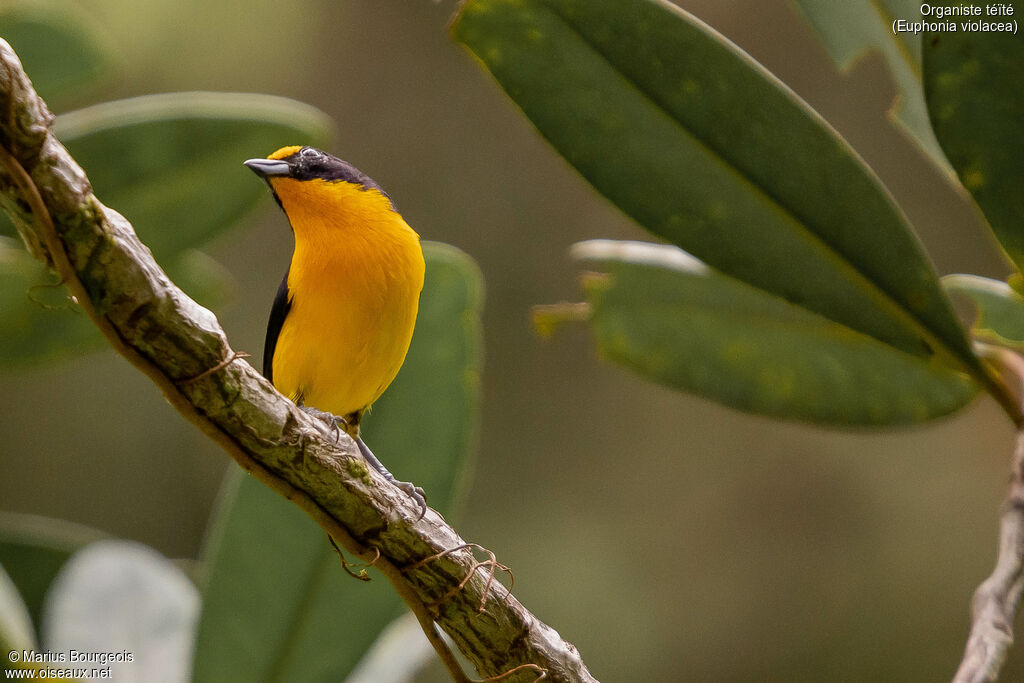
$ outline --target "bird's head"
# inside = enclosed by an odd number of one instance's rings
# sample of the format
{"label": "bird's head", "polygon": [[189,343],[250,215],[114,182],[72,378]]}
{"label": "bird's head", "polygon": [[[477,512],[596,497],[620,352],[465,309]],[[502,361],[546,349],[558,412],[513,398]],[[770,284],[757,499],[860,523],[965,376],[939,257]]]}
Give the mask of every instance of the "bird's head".
{"label": "bird's head", "polygon": [[390,201],[389,197],[378,184],[351,164],[330,154],[309,146],[287,146],[279,149],[265,158],[257,158],[246,160],[243,164],[258,175],[266,180],[276,195],[280,195],[282,187],[281,181],[325,181],[329,183],[346,183],[356,186],[362,190],[375,190]]}

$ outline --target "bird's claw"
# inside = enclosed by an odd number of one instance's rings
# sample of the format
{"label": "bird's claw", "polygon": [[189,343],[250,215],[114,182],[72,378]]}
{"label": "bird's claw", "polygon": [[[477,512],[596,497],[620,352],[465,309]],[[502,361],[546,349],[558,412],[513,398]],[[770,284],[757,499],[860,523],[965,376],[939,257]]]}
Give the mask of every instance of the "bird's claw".
{"label": "bird's claw", "polygon": [[420,510],[417,521],[421,520],[424,516],[427,509],[424,490],[420,487],[415,485],[410,482],[395,481],[391,482],[400,490],[412,499],[419,506]]}
{"label": "bird's claw", "polygon": [[424,517],[427,507],[423,489],[409,482],[398,481],[391,473],[377,458],[361,438],[356,437],[356,443],[368,464],[380,474],[390,483],[410,497],[417,504],[420,509],[420,513],[417,518],[417,522]]}
{"label": "bird's claw", "polygon": [[299,406],[300,410],[324,423],[334,429],[335,443],[340,442],[340,434],[348,424],[348,421],[343,417],[309,406]]}

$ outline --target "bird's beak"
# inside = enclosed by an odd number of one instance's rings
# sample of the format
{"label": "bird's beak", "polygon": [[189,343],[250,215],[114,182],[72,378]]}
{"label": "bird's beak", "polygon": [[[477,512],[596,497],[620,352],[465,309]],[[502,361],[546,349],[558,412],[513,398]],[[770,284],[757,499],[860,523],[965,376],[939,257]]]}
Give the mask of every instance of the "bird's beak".
{"label": "bird's beak", "polygon": [[258,175],[265,178],[287,176],[290,174],[290,165],[285,161],[260,158],[245,160],[244,165]]}

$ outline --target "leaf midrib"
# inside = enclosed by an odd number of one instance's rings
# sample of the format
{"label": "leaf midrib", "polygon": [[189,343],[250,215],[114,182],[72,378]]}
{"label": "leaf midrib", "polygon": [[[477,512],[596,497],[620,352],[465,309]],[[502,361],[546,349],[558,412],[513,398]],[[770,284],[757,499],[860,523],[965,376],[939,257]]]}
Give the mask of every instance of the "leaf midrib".
{"label": "leaf midrib", "polygon": [[326,570],[331,563],[331,553],[322,550],[311,568],[307,580],[303,582],[304,590],[298,600],[294,602],[295,608],[289,621],[289,627],[285,633],[285,637],[276,650],[267,672],[265,680],[271,683],[288,681],[285,666],[298,646],[303,627],[312,611],[311,607],[315,602],[315,597],[324,579]]}
{"label": "leaf midrib", "polygon": [[[831,243],[808,227],[789,206],[731,162],[722,152],[708,143],[662,105],[658,98],[622,70],[600,50],[598,46],[580,31],[557,9],[540,0],[540,5],[578,37],[600,58],[606,62],[627,84],[661,111],[696,143],[704,148],[728,170],[775,206],[802,232],[808,237],[811,246],[820,245],[825,256],[838,262],[855,274],[858,280],[866,284],[866,289],[877,293],[883,301],[896,311],[898,317],[908,320],[913,328],[920,332],[934,345],[973,374],[978,373],[969,360],[954,351],[952,347],[927,324],[908,309],[888,290],[872,280]],[[827,127],[828,123],[806,105],[786,86],[766,70],[763,75],[793,98],[794,104]],[[844,140],[836,133],[837,138],[855,159],[860,159]],[[662,4],[666,10],[689,16],[680,8]],[[892,346],[883,340],[877,339],[882,343]]]}

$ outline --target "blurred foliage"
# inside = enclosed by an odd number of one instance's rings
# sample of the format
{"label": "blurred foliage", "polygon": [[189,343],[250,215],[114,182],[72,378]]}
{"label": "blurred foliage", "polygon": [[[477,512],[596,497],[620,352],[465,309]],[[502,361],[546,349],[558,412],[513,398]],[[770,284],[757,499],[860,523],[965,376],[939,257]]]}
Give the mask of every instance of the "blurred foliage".
{"label": "blurred foliage", "polygon": [[660,383],[701,394],[736,408],[762,414],[841,424],[892,424],[916,422],[960,408],[974,396],[974,388],[966,377],[949,369],[943,369],[715,271],[672,246],[604,241],[576,244],[576,258],[599,267],[603,274],[585,276],[584,287],[591,310],[590,319],[600,354]]}
{"label": "blurred foliage", "polygon": [[381,631],[399,612],[400,600],[382,579],[366,584],[346,575],[324,532],[301,509],[246,475],[233,471],[204,552],[205,563],[201,614],[198,627],[193,677],[195,681],[318,680],[342,680]]}
{"label": "blurred foliage", "polygon": [[5,512],[0,514],[0,563],[10,577],[25,602],[32,624],[40,624],[42,620],[42,610],[45,594],[61,567],[75,550],[106,537],[103,532],[69,522]]}
{"label": "blurred foliage", "polygon": [[858,60],[872,53],[877,53],[883,58],[897,87],[898,95],[889,113],[921,147],[933,162],[945,171],[952,173],[929,122],[921,80],[921,48],[919,36],[909,32],[894,34],[892,24],[895,19],[902,18],[915,20],[920,18],[919,3],[914,0],[847,0],[843,2],[828,0],[793,0],[818,34],[823,44],[836,64],[845,71],[849,71]]}
{"label": "blurred foliage", "polygon": [[114,680],[147,680],[186,681],[189,677],[199,599],[197,588],[179,567],[156,551],[137,542],[118,540],[102,540],[86,546],[74,553],[62,567],[47,593],[42,625],[42,646],[47,652],[68,653],[74,650],[85,653],[105,653],[113,657],[120,653],[124,659],[84,665],[101,669],[109,667]]}
{"label": "blurred foliage", "polygon": [[41,364],[63,356],[78,356],[86,349],[99,347],[104,341],[88,316],[71,300],[69,291],[59,282],[59,277],[28,253],[20,241],[0,235],[0,348],[0,365],[8,368],[33,364]]}
{"label": "blurred foliage", "polygon": [[435,652],[425,637],[415,616],[407,611],[388,625],[355,670],[345,679],[345,683],[379,683],[383,681],[393,681],[397,683],[414,680],[424,667],[425,662],[435,657]]}
{"label": "blurred foliage", "polygon": [[[194,252],[240,221],[266,192],[242,170],[238,160],[277,149],[283,140],[323,146],[330,136],[331,122],[321,111],[292,100],[264,95],[197,92],[154,95],[99,104],[56,117],[54,132],[87,173],[97,196],[131,220],[138,234],[175,281],[202,304],[213,307],[225,302],[233,282],[230,274],[210,257]],[[39,364],[101,346],[103,340],[53,276],[9,240],[0,241],[0,305],[0,366],[14,367]],[[30,73],[34,83],[47,91],[59,92],[70,84],[99,76],[109,64],[99,58],[102,50],[92,42],[92,35],[65,12],[0,12],[0,25],[13,27],[11,46],[30,45],[32,61],[40,63],[41,74]],[[7,216],[0,214],[0,238],[17,234]]]}
{"label": "blurred foliage", "polygon": [[59,5],[21,0],[9,0],[0,9],[0,36],[15,49],[35,88],[52,110],[57,111],[93,91],[109,77],[116,61],[110,48],[92,18],[78,7],[66,4]]}
{"label": "blurred foliage", "polygon": [[[1019,271],[1024,270],[1024,165],[1024,128],[1021,124],[1024,111],[1024,41],[1010,33],[963,33],[926,34],[924,38],[924,84],[929,113],[938,138],[964,186],[981,208],[1000,244]],[[984,19],[1002,21],[1001,16]]]}
{"label": "blurred foliage", "polygon": [[[16,585],[5,571],[4,566],[0,566],[0,649],[4,652],[32,648],[36,641],[33,633],[32,624],[29,614]],[[13,667],[8,657],[4,656],[0,662],[0,671],[6,671]]]}
{"label": "blurred foliage", "polygon": [[160,263],[188,248],[205,244],[239,222],[267,192],[265,188],[251,181],[238,161],[259,153],[270,154],[285,140],[323,146],[329,141],[331,124],[327,116],[312,107],[287,99],[263,95],[197,92],[160,94],[100,104],[59,116],[54,125],[55,134],[84,169],[97,195],[129,220]]}
{"label": "blurred foliage", "polygon": [[[270,153],[283,140],[297,140],[322,145],[329,135],[329,123],[322,113],[294,101],[262,95],[214,93],[175,93],[102,104],[57,117],[55,132],[89,176],[97,196],[131,220],[137,232],[171,276],[186,292],[208,307],[223,303],[233,284],[230,275],[211,258],[194,251],[234,225],[251,210],[266,191],[248,177],[238,161],[258,150]],[[34,296],[41,288],[54,287],[54,277],[24,252],[16,253],[9,243],[0,244],[0,257],[12,267],[2,270],[4,306],[0,310],[0,364],[11,366],[38,364],[102,345],[102,340],[90,322],[67,297],[65,287],[57,286],[64,302],[45,306]],[[0,219],[0,229],[14,230],[10,223]]]}
{"label": "blurred foliage", "polygon": [[1005,282],[974,275],[959,274],[943,277],[943,285],[948,292],[965,296],[972,303],[976,310],[976,316],[972,328],[972,334],[975,338],[1004,347],[1024,351],[1024,298]]}
{"label": "blurred foliage", "polygon": [[[76,357],[91,350],[105,347],[106,343],[89,318],[71,298],[67,288],[60,283],[58,277],[30,255],[19,242],[0,235],[0,334],[0,368],[37,367],[56,360]],[[235,287],[233,277],[224,267],[203,252],[193,249],[185,249],[175,255],[166,268],[169,277],[200,304],[213,308],[223,305],[230,297]]]}
{"label": "blurred foliage", "polygon": [[[854,425],[917,422],[948,413],[966,404],[973,393],[960,371],[985,377],[906,219],[872,172],[832,128],[755,62],[694,18],[666,5],[645,0],[583,2],[579,0],[472,0],[464,4],[453,28],[456,38],[469,47],[557,150],[602,193],[645,228],[683,248],[722,273],[759,290],[759,308],[747,294],[744,307],[760,319],[778,316],[777,296],[816,332],[792,339],[788,324],[759,330],[727,305],[716,310],[717,332],[696,345],[680,336],[694,310],[664,301],[643,326],[628,305],[628,291],[641,303],[644,291],[665,288],[664,274],[643,269],[615,270],[613,278],[629,276],[629,285],[589,289],[599,344],[608,357],[671,384],[744,409],[780,417]],[[779,346],[749,364],[727,358],[742,329],[747,340],[773,333]],[[728,278],[702,279],[702,286],[720,288],[718,305],[740,296]],[[852,395],[835,391],[856,386],[863,390]],[[863,344],[863,334],[880,344]]]}

